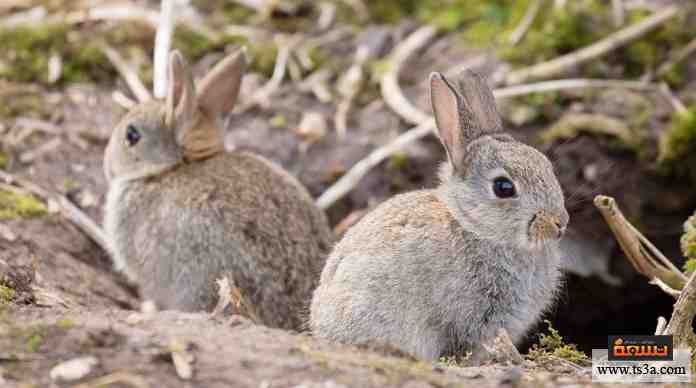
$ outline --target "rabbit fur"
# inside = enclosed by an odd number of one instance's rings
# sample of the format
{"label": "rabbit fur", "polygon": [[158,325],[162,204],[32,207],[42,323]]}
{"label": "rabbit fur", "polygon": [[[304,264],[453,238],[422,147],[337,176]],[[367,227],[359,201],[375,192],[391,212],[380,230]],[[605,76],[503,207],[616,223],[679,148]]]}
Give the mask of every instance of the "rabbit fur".
{"label": "rabbit fur", "polygon": [[[310,328],[315,335],[344,343],[361,344],[372,342],[386,343],[422,359],[431,360],[472,350],[493,339],[500,328],[507,330],[514,342],[519,340],[552,302],[560,281],[558,242],[568,222],[563,195],[550,162],[543,154],[504,133],[493,96],[484,79],[473,72],[465,71],[455,86],[437,72],[431,75],[431,100],[440,138],[449,159],[440,170],[441,185],[433,190],[421,190],[395,196],[372,211],[348,231],[329,256],[311,305]],[[497,198],[492,183],[503,176],[515,185],[515,197]]]}
{"label": "rabbit fur", "polygon": [[244,151],[224,152],[221,117],[231,109],[237,96],[245,62],[243,52],[234,53],[217,65],[200,83],[196,93],[188,67],[179,53],[171,54],[169,73],[170,86],[166,101],[152,101],[136,107],[116,126],[105,152],[105,171],[109,184],[105,213],[105,227],[116,268],[124,272],[139,286],[144,297],[153,300],[159,308],[187,311],[212,310],[218,298],[216,280],[225,276],[240,292],[264,325],[298,330],[302,327],[310,298],[331,245],[332,235],[324,214],[313,203],[311,196],[295,178],[271,162],[257,155]]}

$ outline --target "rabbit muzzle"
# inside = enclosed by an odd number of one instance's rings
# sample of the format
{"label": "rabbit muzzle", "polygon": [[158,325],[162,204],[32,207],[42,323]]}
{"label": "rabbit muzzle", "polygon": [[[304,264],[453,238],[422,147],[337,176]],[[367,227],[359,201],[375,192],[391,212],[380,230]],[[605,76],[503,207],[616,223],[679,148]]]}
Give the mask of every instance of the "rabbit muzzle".
{"label": "rabbit muzzle", "polygon": [[560,240],[563,236],[566,230],[567,222],[567,217],[557,216],[544,210],[538,210],[533,216],[530,222],[528,231],[530,240],[536,243],[540,243],[546,241]]}

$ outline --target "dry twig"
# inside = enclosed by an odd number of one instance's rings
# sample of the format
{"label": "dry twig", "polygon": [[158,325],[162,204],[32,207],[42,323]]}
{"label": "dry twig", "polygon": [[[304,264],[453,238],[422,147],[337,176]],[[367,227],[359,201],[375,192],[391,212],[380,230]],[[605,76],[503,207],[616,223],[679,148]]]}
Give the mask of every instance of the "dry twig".
{"label": "dry twig", "polygon": [[594,198],[594,203],[606,221],[628,259],[637,271],[649,278],[652,284],[656,285],[672,296],[676,294],[667,289],[682,290],[688,278],[631,224],[626,220],[613,198],[601,195]]}
{"label": "dry twig", "polygon": [[561,75],[570,69],[578,66],[605,55],[642,37],[677,16],[682,9],[673,4],[661,10],[640,22],[622,29],[599,41],[583,48],[549,61],[511,72],[506,76],[506,84],[513,85],[535,80],[549,78]]}
{"label": "dry twig", "polygon": [[129,87],[138,101],[143,102],[150,100],[152,97],[149,92],[142,82],[137,74],[132,68],[121,56],[116,50],[104,43],[99,46],[105,55],[113,65]]}
{"label": "dry twig", "polygon": [[23,188],[43,199],[57,204],[62,215],[72,222],[105,251],[110,253],[106,236],[102,229],[76,206],[62,195],[52,193],[29,181],[14,176],[0,169],[0,179],[9,184]]}
{"label": "dry twig", "polygon": [[436,33],[436,29],[431,26],[424,26],[412,33],[395,47],[389,59],[390,64],[389,69],[383,76],[380,83],[382,96],[388,106],[408,123],[417,125],[425,122],[429,120],[430,116],[411,104],[404,95],[399,85],[398,81],[399,73],[404,63],[416,52],[422,48],[433,39]]}
{"label": "dry twig", "polygon": [[167,88],[168,64],[175,19],[174,15],[175,9],[174,0],[162,0],[161,7],[160,18],[156,33],[153,57],[153,93],[155,98],[162,99],[166,98]]}
{"label": "dry twig", "polygon": [[669,60],[658,67],[656,74],[659,78],[665,75],[675,66],[681,63],[695,52],[696,52],[696,39],[694,39],[685,46],[669,56]]}
{"label": "dry twig", "polygon": [[328,189],[317,199],[316,204],[322,209],[327,209],[337,201],[353,189],[357,184],[369,171],[391,155],[407,146],[409,144],[424,137],[432,132],[435,127],[434,119],[430,119],[402,134],[389,143],[372,151],[369,155],[357,163],[344,175]]}

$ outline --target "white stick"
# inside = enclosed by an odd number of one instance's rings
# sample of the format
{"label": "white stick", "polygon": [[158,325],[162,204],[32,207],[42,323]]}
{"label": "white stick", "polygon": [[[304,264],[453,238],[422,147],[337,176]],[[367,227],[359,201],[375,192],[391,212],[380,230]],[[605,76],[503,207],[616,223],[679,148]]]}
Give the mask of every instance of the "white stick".
{"label": "white stick", "polygon": [[516,29],[511,33],[509,37],[509,41],[510,45],[514,46],[518,44],[526,34],[531,27],[542,6],[543,0],[535,0],[528,8],[522,20]]}
{"label": "white stick", "polygon": [[168,61],[169,54],[171,47],[171,43],[174,26],[174,0],[162,0],[159,24],[156,32],[154,52],[153,86],[154,97],[160,99],[164,99],[167,93]]}
{"label": "white stick", "polygon": [[432,132],[435,127],[435,123],[432,118],[402,134],[386,145],[378,148],[371,152],[368,156],[357,163],[344,175],[320,196],[315,203],[322,209],[327,209],[346,194],[373,168],[379,164],[388,157],[413,142],[424,137]]}
{"label": "white stick", "polygon": [[399,73],[405,61],[417,51],[427,44],[436,34],[436,29],[431,26],[425,26],[420,28],[411,34],[395,48],[390,58],[390,69],[385,73],[380,82],[381,92],[386,104],[400,116],[409,123],[417,125],[430,119],[430,115],[423,112],[408,101],[402,92],[398,82]]}
{"label": "white stick", "polygon": [[138,101],[143,102],[150,100],[152,97],[147,89],[142,82],[137,74],[125,60],[121,56],[118,51],[104,43],[100,46],[102,51],[119,73],[131,90]]}

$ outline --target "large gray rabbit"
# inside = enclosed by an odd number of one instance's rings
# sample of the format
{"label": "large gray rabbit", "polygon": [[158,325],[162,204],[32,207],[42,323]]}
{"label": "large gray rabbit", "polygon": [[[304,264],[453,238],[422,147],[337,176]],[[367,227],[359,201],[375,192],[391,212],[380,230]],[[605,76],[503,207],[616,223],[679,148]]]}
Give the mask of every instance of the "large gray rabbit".
{"label": "large gray rabbit", "polygon": [[552,302],[560,279],[558,242],[565,230],[568,219],[562,192],[549,160],[539,152],[504,133],[493,96],[484,79],[472,72],[464,71],[455,87],[437,72],[430,76],[431,100],[440,139],[449,158],[440,171],[441,183],[435,190],[422,190],[399,195],[383,203],[348,231],[329,257],[312,300],[310,326],[315,335],[345,343],[358,344],[374,342],[395,346],[419,358],[432,360],[444,355],[459,354],[463,350],[472,350],[494,338],[499,329],[506,329],[513,340],[518,341]]}
{"label": "large gray rabbit", "polygon": [[169,66],[169,89],[166,101],[154,101],[140,105],[129,112],[115,128],[105,153],[105,173],[109,181],[105,225],[116,267],[124,272],[139,285],[145,298],[154,300],[159,308],[189,311],[210,310],[217,301],[216,279],[226,276],[236,286],[261,322],[269,326],[299,329],[331,244],[332,235],[324,215],[313,203],[312,198],[296,179],[266,159],[248,152],[224,152],[221,116],[230,111],[235,103],[245,65],[245,55],[239,51],[220,62],[200,83],[197,93],[189,70],[179,52],[172,53]]}

